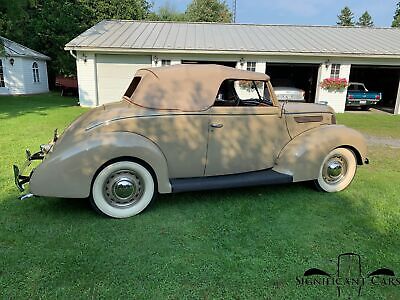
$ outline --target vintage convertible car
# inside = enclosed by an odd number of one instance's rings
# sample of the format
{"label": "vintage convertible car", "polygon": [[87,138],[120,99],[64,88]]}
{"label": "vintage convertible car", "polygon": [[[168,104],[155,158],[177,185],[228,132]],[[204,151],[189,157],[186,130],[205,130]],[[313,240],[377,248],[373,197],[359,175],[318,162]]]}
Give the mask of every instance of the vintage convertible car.
{"label": "vintage convertible car", "polygon": [[18,167],[14,166],[15,181],[20,190],[29,182],[29,195],[72,198],[91,198],[92,204],[98,211],[115,218],[122,218],[136,215],[145,209],[157,193],[170,193],[306,181],[314,180],[320,190],[328,192],[341,191],[349,185],[355,174],[357,165],[369,162],[366,156],[366,146],[363,136],[355,130],[336,124],[335,114],[329,106],[315,104],[293,103],[280,104],[277,100],[267,75],[215,65],[179,65],[166,67],[141,69],[137,72],[126,92],[122,101],[100,106],[82,115],[69,126],[59,138],[57,132],[52,142],[41,146],[39,152],[32,154],[27,150],[27,164],[34,160],[43,160],[28,176],[22,174]]}

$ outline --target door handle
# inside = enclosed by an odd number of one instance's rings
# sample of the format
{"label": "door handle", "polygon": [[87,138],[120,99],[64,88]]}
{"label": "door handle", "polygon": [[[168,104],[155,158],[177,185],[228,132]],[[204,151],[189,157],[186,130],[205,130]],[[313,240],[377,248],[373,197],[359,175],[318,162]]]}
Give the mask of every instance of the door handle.
{"label": "door handle", "polygon": [[222,128],[223,126],[223,124],[221,123],[212,123],[209,125],[213,128]]}

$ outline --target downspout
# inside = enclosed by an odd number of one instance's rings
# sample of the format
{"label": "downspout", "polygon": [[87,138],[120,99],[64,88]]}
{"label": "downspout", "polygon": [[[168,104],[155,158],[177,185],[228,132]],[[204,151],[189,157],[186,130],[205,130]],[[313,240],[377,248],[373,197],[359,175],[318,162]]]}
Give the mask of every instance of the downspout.
{"label": "downspout", "polygon": [[77,56],[73,53],[73,50],[69,50],[70,55],[76,60],[77,60]]}

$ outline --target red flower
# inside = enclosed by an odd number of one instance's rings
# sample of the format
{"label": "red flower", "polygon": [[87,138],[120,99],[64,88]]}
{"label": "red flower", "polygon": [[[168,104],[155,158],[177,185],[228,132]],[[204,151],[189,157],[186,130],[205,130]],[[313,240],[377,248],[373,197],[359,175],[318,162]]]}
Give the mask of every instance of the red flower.
{"label": "red flower", "polygon": [[320,83],[322,88],[330,90],[340,90],[345,88],[348,86],[348,82],[346,78],[326,78]]}

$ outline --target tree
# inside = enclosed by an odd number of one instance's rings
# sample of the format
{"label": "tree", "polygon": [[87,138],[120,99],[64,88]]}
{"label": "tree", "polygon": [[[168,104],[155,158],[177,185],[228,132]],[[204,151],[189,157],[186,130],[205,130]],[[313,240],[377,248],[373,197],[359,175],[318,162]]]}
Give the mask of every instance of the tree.
{"label": "tree", "polygon": [[64,74],[66,75],[75,74],[75,60],[64,49],[64,45],[69,41],[103,19],[144,19],[148,17],[151,6],[147,0],[99,0],[95,1],[89,0],[22,0],[4,1],[0,0],[0,34],[8,38],[51,57],[48,66],[50,82],[55,74]]}
{"label": "tree", "polygon": [[232,13],[229,8],[225,1],[215,0],[193,0],[188,6],[185,12],[185,18],[187,21],[202,22],[232,22]]}
{"label": "tree", "polygon": [[361,26],[368,27],[372,27],[374,26],[374,22],[373,22],[372,18],[368,12],[369,11],[365,11],[359,19],[356,25]]}
{"label": "tree", "polygon": [[394,17],[393,18],[392,27],[400,27],[400,2],[398,2],[397,5]]}
{"label": "tree", "polygon": [[345,6],[341,11],[340,15],[338,15],[339,22],[338,20],[337,25],[346,26],[354,26],[354,15],[350,9],[349,7]]}
{"label": "tree", "polygon": [[148,19],[152,20],[165,21],[184,21],[185,17],[184,13],[180,12],[176,9],[174,5],[167,1],[166,3],[157,10],[157,12],[154,12],[149,15]]}

